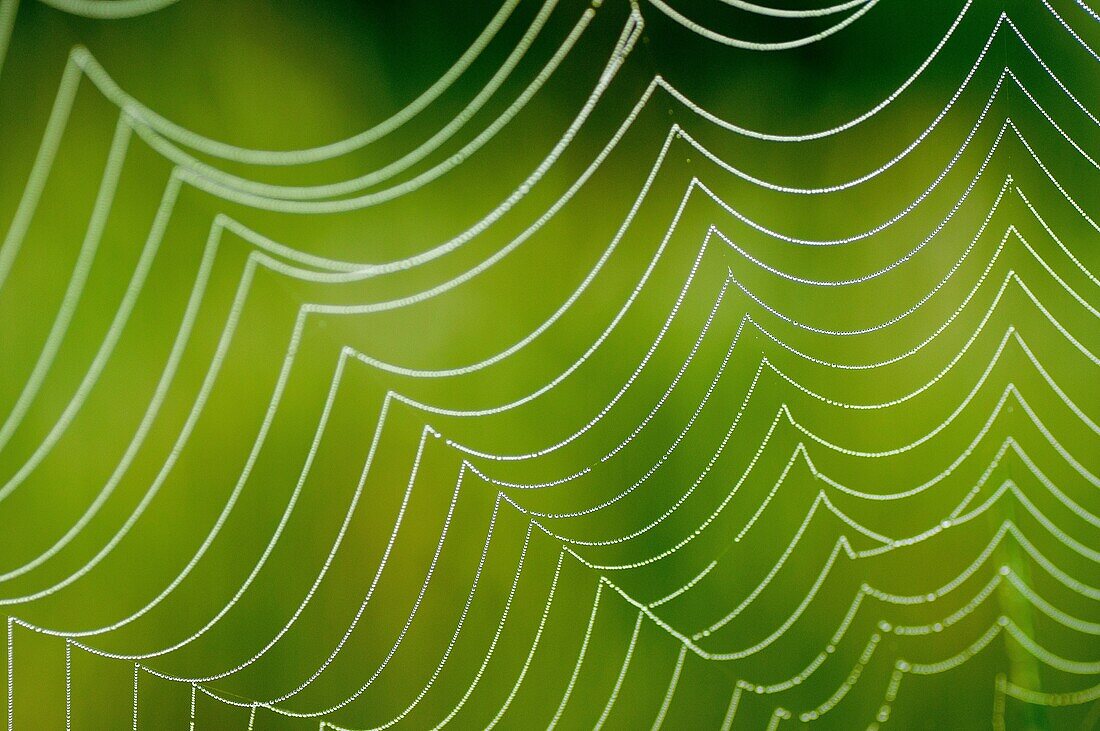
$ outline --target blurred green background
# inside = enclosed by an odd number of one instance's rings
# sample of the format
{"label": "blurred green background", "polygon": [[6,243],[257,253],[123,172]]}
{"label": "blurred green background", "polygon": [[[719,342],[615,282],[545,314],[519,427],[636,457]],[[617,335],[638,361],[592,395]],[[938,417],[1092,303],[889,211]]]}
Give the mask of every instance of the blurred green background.
{"label": "blurred green background", "polygon": [[[284,2],[0,2],[0,150],[0,615],[6,615],[9,728],[373,728],[382,726],[690,728],[782,726],[1092,728],[1100,717],[1100,488],[1097,173],[1100,24],[1087,3],[1068,0],[879,1],[816,17],[793,17],[730,1]],[[676,19],[763,47],[747,48],[703,36]],[[804,10],[821,5],[773,0],[770,9]]]}

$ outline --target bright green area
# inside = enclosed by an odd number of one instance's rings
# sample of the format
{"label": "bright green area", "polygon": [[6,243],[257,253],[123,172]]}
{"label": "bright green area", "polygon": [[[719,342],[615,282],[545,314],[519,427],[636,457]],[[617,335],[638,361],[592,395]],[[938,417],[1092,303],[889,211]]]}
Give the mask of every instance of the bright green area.
{"label": "bright green area", "polygon": [[0,4],[12,26],[0,78],[0,617],[12,617],[8,661],[14,728],[126,728],[261,728],[374,727],[399,718],[409,727],[565,727],[757,728],[803,720],[831,726],[1091,728],[1100,716],[1100,369],[1098,56],[1100,25],[1086,1],[881,2],[835,34],[791,50],[743,50],[699,36],[662,11],[680,12],[713,33],[768,44],[823,32],[860,8],[814,18],[765,17],[732,3],[519,0],[511,4],[182,2],[132,18],[95,19],[25,0]]}

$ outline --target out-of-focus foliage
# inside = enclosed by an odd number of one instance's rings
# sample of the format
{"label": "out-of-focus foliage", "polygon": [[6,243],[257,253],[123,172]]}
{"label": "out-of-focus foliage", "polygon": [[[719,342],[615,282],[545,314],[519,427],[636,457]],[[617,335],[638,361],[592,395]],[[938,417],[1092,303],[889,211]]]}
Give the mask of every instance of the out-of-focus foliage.
{"label": "out-of-focus foliage", "polygon": [[827,7],[818,0],[556,0],[352,2],[0,0],[0,616],[5,616],[8,728],[281,728],[469,727],[758,728],[809,722],[834,727],[1092,727],[1100,716],[1100,327],[1099,20],[1090,0],[857,0]]}

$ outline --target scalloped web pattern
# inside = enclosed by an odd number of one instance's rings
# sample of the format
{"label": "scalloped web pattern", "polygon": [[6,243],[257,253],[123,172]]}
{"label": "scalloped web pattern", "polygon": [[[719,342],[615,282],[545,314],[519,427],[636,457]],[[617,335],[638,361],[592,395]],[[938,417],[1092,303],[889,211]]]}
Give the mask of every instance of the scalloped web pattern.
{"label": "scalloped web pattern", "polygon": [[527,0],[279,3],[256,0],[0,0],[0,643],[7,729],[766,728],[1092,728],[1100,723],[1100,21],[1094,0]]}

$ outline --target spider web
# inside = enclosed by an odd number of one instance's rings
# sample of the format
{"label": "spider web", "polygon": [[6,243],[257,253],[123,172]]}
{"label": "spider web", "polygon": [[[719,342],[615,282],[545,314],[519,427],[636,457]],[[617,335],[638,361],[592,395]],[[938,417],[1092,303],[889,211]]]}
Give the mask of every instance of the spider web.
{"label": "spider web", "polygon": [[0,604],[6,617],[7,728],[184,725],[196,728],[784,727],[797,722],[876,727],[893,723],[1090,725],[1100,707],[1100,455],[1097,287],[1097,13],[1084,0],[966,0],[924,29],[933,39],[874,102],[853,113],[820,89],[805,89],[805,119],[774,119],[762,97],[781,93],[780,70],[822,47],[872,63],[870,45],[903,9],[886,0],[791,8],[744,2],[506,0],[450,66],[387,119],[338,141],[302,149],[246,148],[203,135],[144,104],[100,52],[73,44],[54,74],[26,72],[51,60],[19,43],[52,17],[110,32],[184,11],[169,0],[3,0],[0,4],[0,79],[49,100],[26,164],[8,141],[4,180],[19,186],[4,214],[0,285],[5,361],[0,428]]}

